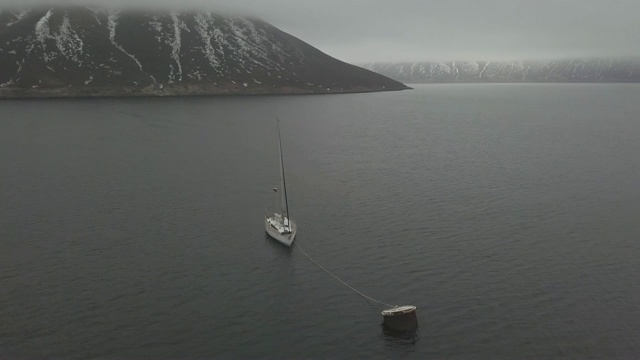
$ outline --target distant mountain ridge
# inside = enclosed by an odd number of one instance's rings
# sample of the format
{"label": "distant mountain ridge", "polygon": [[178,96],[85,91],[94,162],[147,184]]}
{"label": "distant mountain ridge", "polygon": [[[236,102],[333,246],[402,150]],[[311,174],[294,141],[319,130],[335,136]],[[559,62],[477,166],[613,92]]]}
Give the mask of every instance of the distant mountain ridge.
{"label": "distant mountain ridge", "polygon": [[372,63],[360,65],[364,68],[405,83],[502,83],[525,82],[640,82],[640,59],[633,60],[625,59],[570,59],[566,60],[532,61],[509,61],[497,62],[475,61],[399,63]]}
{"label": "distant mountain ridge", "polygon": [[230,17],[208,12],[161,12],[119,11],[77,6],[64,7],[0,10],[0,97],[170,95],[226,94],[298,94],[379,91],[408,89],[403,84],[380,75],[332,58],[319,50],[259,19],[247,17]]}

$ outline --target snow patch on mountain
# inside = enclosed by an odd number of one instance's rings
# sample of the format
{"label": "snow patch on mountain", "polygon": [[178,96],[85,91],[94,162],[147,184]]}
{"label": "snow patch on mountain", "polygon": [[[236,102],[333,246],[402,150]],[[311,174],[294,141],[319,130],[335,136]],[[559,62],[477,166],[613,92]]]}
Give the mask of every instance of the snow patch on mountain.
{"label": "snow patch on mountain", "polygon": [[233,35],[236,40],[237,46],[233,47],[234,51],[239,57],[248,59],[254,64],[246,64],[247,73],[251,73],[256,67],[267,69],[272,69],[277,68],[272,60],[268,58],[267,48],[274,48],[265,46],[264,34],[260,34],[253,22],[245,18],[233,18],[225,20]]}
{"label": "snow patch on mountain", "polygon": [[12,79],[9,80],[9,81],[2,83],[0,83],[0,88],[3,88],[11,85],[14,84],[14,80]]}
{"label": "snow patch on mountain", "polygon": [[220,60],[217,56],[217,51],[214,47],[212,43],[214,37],[215,27],[215,20],[208,14],[198,14],[195,16],[196,24],[196,30],[204,44],[204,48],[203,49],[211,67],[215,69],[219,73],[221,73],[220,64]]}
{"label": "snow patch on mountain", "polygon": [[94,19],[99,25],[103,25],[102,18],[104,11],[98,8],[96,8],[92,6],[87,6],[87,8],[91,13],[91,14]]}
{"label": "snow patch on mountain", "polygon": [[173,83],[175,81],[182,81],[182,66],[180,60],[180,53],[182,45],[181,36],[181,31],[186,28],[183,22],[178,17],[177,13],[173,12],[171,14],[171,18],[173,22],[173,38],[170,44],[172,48],[172,57],[176,64],[177,68],[177,73],[174,72],[173,66],[171,66],[171,71],[169,77],[169,83]]}
{"label": "snow patch on mountain", "polygon": [[65,14],[58,34],[54,37],[59,51],[68,58],[76,62],[82,67],[82,62],[80,58],[83,54],[83,47],[84,45],[82,40],[79,36],[72,28],[68,14]]}
{"label": "snow patch on mountain", "polygon": [[487,68],[491,63],[492,62],[487,62],[484,66],[482,70],[480,72],[478,76],[480,78],[482,78],[483,73],[485,72]]}
{"label": "snow patch on mountain", "polygon": [[38,21],[35,26],[35,33],[39,41],[44,44],[44,43],[50,32],[49,27],[49,20],[53,13],[53,9],[49,9],[45,15],[40,19]]}
{"label": "snow patch on mountain", "polygon": [[[418,83],[467,82],[612,82],[640,82],[640,59],[633,60],[625,59],[569,59],[567,60],[535,61],[516,61],[494,62],[472,61],[409,63],[370,63],[362,66],[363,67],[402,82]],[[428,67],[429,71],[416,70]]]}
{"label": "snow patch on mountain", "polygon": [[6,26],[9,27],[20,22],[21,21],[28,15],[29,11],[27,10],[19,10],[21,11],[16,11],[12,12],[12,13],[15,18],[14,20],[7,23]]}
{"label": "snow patch on mountain", "polygon": [[154,14],[151,21],[149,21],[149,25],[153,31],[154,29],[156,42],[160,43],[162,41],[163,37],[163,32],[164,34],[162,23],[159,16],[155,15]]}
{"label": "snow patch on mountain", "polygon": [[[68,14],[63,14],[62,23],[57,33],[51,31],[51,28],[49,23],[53,14],[53,10],[51,9],[35,24],[35,34],[43,49],[43,55],[46,62],[52,61],[56,58],[57,54],[61,54],[68,59],[72,60],[82,66],[81,56],[83,55],[83,41],[72,28]],[[51,51],[47,51],[47,40],[54,40],[58,50],[57,52]]]}
{"label": "snow patch on mountain", "polygon": [[[116,29],[118,24],[119,16],[118,12],[112,12],[108,14],[107,21],[107,27],[109,31],[109,37],[110,41],[114,47],[123,53],[136,63],[140,71],[144,73],[143,67],[141,62],[132,54],[126,51],[116,40]],[[156,79],[153,76],[149,75],[153,82],[157,83]]]}

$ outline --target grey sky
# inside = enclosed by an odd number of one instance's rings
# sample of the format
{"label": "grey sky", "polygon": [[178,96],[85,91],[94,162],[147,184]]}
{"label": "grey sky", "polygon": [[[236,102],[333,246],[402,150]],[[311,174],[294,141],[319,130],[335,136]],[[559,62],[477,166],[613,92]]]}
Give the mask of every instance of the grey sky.
{"label": "grey sky", "polygon": [[[525,59],[590,56],[640,56],[640,0],[208,0],[128,0],[108,0],[110,4],[180,8],[187,7],[233,10],[258,16],[329,54],[347,62],[445,60],[484,60]],[[53,0],[0,0],[0,4],[61,3]],[[88,1],[75,1],[84,5]]]}

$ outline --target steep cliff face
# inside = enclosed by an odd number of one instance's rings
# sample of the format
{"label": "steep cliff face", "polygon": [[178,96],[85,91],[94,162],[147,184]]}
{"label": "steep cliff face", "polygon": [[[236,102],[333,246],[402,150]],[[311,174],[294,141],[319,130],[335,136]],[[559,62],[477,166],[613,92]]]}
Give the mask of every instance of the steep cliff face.
{"label": "steep cliff face", "polygon": [[640,60],[573,59],[575,60],[500,62],[434,62],[412,63],[372,63],[363,65],[363,67],[402,82],[413,83],[470,83],[539,82],[640,82]]}
{"label": "steep cliff face", "polygon": [[300,93],[330,93],[396,90],[407,89],[403,84],[380,75],[332,58],[315,48],[259,19],[242,17],[228,17],[214,13],[117,11],[84,7],[66,7],[16,10],[4,10],[0,12],[0,96],[9,97],[34,96],[83,96],[225,94]]}

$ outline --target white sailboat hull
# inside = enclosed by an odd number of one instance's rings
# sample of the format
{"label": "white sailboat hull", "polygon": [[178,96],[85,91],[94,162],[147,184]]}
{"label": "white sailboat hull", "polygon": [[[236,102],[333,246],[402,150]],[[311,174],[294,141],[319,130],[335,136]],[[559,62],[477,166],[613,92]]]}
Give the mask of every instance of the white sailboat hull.
{"label": "white sailboat hull", "polygon": [[295,238],[297,231],[297,226],[293,220],[287,219],[288,223],[287,226],[283,225],[283,220],[281,214],[270,214],[265,217],[265,229],[268,235],[275,240],[289,247],[291,246]]}
{"label": "white sailboat hull", "polygon": [[[281,190],[281,206],[279,207],[276,200],[273,213],[267,213],[265,216],[265,229],[268,235],[277,241],[289,247],[290,247],[294,240],[296,235],[297,229],[295,222],[290,219],[290,215],[287,196],[284,163],[280,130],[279,119],[277,119],[278,137],[280,161]],[[274,192],[278,193],[278,188],[273,188]],[[281,212],[277,213],[278,209],[279,208]]]}

